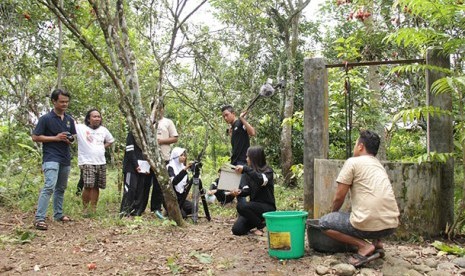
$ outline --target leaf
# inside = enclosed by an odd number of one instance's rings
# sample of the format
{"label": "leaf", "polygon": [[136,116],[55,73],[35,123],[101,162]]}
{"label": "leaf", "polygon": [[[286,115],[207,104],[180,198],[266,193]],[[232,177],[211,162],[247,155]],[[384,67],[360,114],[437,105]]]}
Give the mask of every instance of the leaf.
{"label": "leaf", "polygon": [[444,252],[460,256],[464,256],[465,254],[465,250],[464,248],[457,245],[449,245],[444,243],[440,241],[434,241],[432,244],[435,248],[441,251],[438,255],[442,252]]}
{"label": "leaf", "polygon": [[199,262],[203,264],[207,264],[212,263],[212,257],[209,255],[205,253],[203,253],[195,256],[199,261]]}

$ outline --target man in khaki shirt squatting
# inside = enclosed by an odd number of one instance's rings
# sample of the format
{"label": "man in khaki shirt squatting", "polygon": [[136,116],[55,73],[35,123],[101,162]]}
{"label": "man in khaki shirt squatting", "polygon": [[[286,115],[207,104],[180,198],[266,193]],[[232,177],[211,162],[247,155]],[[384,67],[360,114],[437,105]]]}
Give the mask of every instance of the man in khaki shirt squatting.
{"label": "man in khaki shirt squatting", "polygon": [[[354,148],[354,155],[346,161],[336,180],[338,185],[332,206],[332,212],[322,217],[319,223],[325,234],[334,239],[353,246],[357,248],[357,252],[349,260],[349,264],[359,267],[373,260],[384,256],[383,244],[380,239],[393,234],[399,223],[399,211],[389,178],[383,166],[376,157],[380,143],[379,135],[371,131],[366,130],[361,132]],[[351,213],[339,211],[349,190],[351,195]],[[366,239],[372,240],[371,244]]]}

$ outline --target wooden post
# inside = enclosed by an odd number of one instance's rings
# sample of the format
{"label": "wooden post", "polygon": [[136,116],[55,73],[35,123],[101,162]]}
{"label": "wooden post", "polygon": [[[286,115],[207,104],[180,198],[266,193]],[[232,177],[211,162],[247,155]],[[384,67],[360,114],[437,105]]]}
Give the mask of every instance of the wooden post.
{"label": "wooden post", "polygon": [[[453,124],[452,117],[448,115],[434,116],[427,115],[427,140],[428,152],[433,151],[440,153],[452,153],[454,148],[453,139]],[[442,229],[445,229],[447,224],[451,225],[454,219],[454,161],[452,157],[441,167],[441,178],[440,193],[438,205],[442,213],[439,219],[439,224]],[[437,80],[446,76],[444,73],[433,70],[426,70],[427,105],[438,107],[444,110],[452,111],[452,95],[448,93],[434,94],[431,91],[432,84]],[[426,64],[450,69],[450,57],[441,53],[441,49],[428,49],[426,59]]]}
{"label": "wooden post", "polygon": [[304,59],[304,159],[304,209],[309,212],[309,218],[314,218],[314,158],[320,158],[327,159],[329,150],[328,109],[329,102],[328,95],[328,81],[326,65],[323,58]]}

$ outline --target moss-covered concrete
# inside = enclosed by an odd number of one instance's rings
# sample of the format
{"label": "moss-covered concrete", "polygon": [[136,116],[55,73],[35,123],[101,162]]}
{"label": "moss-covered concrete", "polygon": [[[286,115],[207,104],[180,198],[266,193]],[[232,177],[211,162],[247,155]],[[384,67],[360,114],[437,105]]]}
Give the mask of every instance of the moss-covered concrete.
{"label": "moss-covered concrete", "polygon": [[[443,231],[439,223],[442,212],[440,205],[441,200],[445,200],[440,193],[441,169],[440,164],[432,163],[424,163],[420,165],[416,163],[406,163],[382,162],[390,178],[396,198],[400,212],[400,220],[401,224],[398,229],[396,235],[402,238],[406,238],[414,236],[434,236]],[[314,193],[315,197],[314,206],[315,214],[314,218],[318,218],[330,211],[332,200],[337,187],[336,178],[345,161],[342,160],[315,159]],[[350,210],[350,205],[347,197],[342,210]]]}

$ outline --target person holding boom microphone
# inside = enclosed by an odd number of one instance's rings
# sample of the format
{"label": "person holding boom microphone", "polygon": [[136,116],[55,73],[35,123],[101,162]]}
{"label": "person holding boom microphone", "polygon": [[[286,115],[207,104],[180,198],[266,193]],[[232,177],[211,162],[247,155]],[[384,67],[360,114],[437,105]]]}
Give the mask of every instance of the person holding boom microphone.
{"label": "person holding boom microphone", "polygon": [[231,105],[226,105],[221,108],[223,118],[230,126],[227,133],[231,136],[231,140],[232,152],[230,161],[232,165],[243,165],[247,164],[246,157],[247,150],[250,146],[250,136],[255,136],[256,132],[253,126],[249,124],[245,117],[248,113],[243,111],[237,119],[236,114]]}
{"label": "person holding boom microphone", "polygon": [[[247,150],[250,146],[250,136],[255,136],[256,132],[253,126],[249,124],[245,117],[247,115],[247,111],[241,113],[238,119],[236,116],[236,113],[231,105],[226,105],[221,108],[223,118],[230,126],[228,130],[228,134],[230,135],[231,139],[232,152],[230,161],[232,165],[243,165],[247,164],[246,157]],[[245,202],[247,198],[243,197],[237,197],[237,202]]]}

